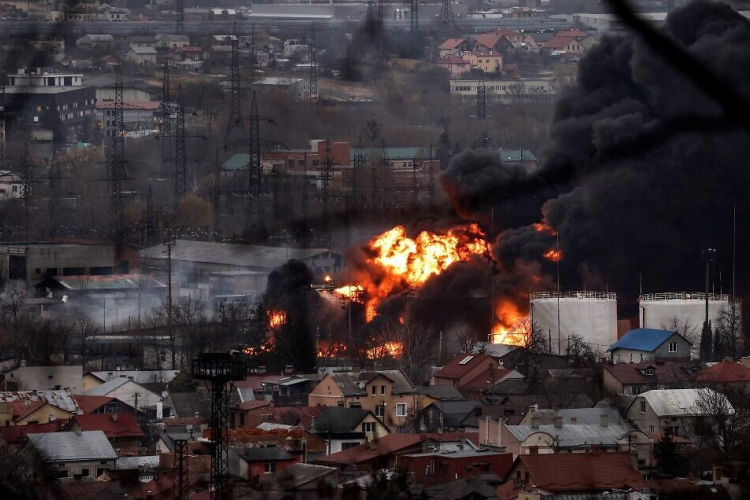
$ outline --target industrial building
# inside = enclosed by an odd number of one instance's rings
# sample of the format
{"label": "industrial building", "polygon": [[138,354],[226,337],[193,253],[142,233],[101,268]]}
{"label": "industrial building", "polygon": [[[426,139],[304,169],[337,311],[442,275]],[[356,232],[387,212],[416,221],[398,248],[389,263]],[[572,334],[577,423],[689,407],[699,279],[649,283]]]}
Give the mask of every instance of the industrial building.
{"label": "industrial building", "polygon": [[614,292],[573,291],[569,292],[539,292],[530,294],[530,313],[533,324],[548,336],[553,353],[565,354],[571,336],[578,336],[594,350],[604,351],[617,340],[617,298]]}
{"label": "industrial building", "polygon": [[[181,240],[176,240],[171,248],[172,283],[180,297],[191,295],[208,299],[230,290],[236,295],[247,296],[251,301],[265,292],[268,275],[275,269],[282,266],[291,259],[302,261],[318,276],[337,273],[343,265],[343,256],[328,249],[303,249],[284,247],[275,247]],[[169,265],[167,247],[163,245],[157,245],[141,250],[142,269],[146,272],[166,274]],[[248,276],[248,271],[262,274]],[[211,283],[215,284],[212,294]],[[235,279],[231,276],[236,273]],[[243,282],[247,288],[242,287]]]}
{"label": "industrial building", "polygon": [[[556,77],[537,77],[535,78],[527,78],[492,80],[484,82],[487,100],[495,100],[507,104],[519,102],[524,102],[546,100],[553,101],[560,89],[560,83]],[[468,100],[476,100],[477,90],[480,80],[450,80],[450,95]]]}

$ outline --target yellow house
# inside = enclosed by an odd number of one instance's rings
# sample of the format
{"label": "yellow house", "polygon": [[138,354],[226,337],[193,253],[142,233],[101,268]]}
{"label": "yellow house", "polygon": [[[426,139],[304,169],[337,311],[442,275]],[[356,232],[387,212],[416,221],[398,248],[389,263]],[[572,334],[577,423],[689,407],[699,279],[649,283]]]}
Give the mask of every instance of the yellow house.
{"label": "yellow house", "polygon": [[401,370],[383,370],[379,371],[357,373],[349,372],[327,374],[312,391],[308,398],[308,406],[336,406],[350,408],[359,408],[371,411],[384,425],[397,432],[408,432],[417,410],[418,396],[414,387]]}
{"label": "yellow house", "polygon": [[502,55],[498,52],[490,50],[488,51],[474,51],[463,54],[463,58],[469,62],[472,68],[479,69],[486,73],[501,72],[503,67],[503,62]]}
{"label": "yellow house", "polygon": [[0,425],[5,426],[14,426],[40,424],[56,420],[66,420],[72,417],[73,413],[65,411],[45,401],[37,401],[33,402],[25,401],[15,401],[8,403],[0,403]]}

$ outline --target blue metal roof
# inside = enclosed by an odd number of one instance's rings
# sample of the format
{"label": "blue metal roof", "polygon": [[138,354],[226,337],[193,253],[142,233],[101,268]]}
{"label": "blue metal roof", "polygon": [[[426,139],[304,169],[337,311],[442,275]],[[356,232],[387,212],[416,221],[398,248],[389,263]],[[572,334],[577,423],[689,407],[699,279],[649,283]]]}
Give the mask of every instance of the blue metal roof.
{"label": "blue metal roof", "polygon": [[629,331],[615,343],[611,345],[608,351],[612,351],[616,349],[627,349],[650,352],[655,350],[676,332],[667,330],[639,328]]}

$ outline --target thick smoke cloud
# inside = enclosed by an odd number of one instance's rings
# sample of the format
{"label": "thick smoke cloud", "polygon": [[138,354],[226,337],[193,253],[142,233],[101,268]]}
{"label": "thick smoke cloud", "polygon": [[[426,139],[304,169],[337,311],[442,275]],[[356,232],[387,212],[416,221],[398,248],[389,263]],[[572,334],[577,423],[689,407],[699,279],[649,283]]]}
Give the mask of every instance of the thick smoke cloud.
{"label": "thick smoke cloud", "polygon": [[[495,249],[500,268],[518,273],[518,263],[533,263],[551,271],[542,253],[554,246],[554,235],[529,223],[542,220],[557,230],[565,257],[560,266],[563,288],[607,287],[625,298],[635,299],[641,273],[645,291],[702,290],[705,266],[700,257],[701,249],[711,245],[719,249],[715,289],[719,293],[719,271],[723,271],[723,291],[730,289],[732,242],[732,210],[736,205],[739,222],[749,214],[750,170],[746,166],[750,148],[747,131],[713,126],[721,122],[720,107],[641,41],[628,37],[606,37],[581,59],[577,84],[562,95],[557,106],[549,142],[537,173],[526,174],[483,153],[467,152],[454,158],[442,181],[459,215],[486,221],[493,206],[498,227],[515,228],[499,235]],[[700,0],[670,14],[664,30],[698,60],[750,98],[750,22],[726,5]],[[747,224],[737,224],[738,254],[748,241]]]}

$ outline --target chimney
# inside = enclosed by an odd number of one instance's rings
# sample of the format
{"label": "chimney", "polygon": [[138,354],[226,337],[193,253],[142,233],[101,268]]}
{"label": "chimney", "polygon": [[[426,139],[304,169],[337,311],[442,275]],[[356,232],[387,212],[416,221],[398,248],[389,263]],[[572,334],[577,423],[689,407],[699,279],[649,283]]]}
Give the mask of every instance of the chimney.
{"label": "chimney", "polygon": [[114,422],[117,422],[118,420],[118,415],[117,413],[113,413],[112,412],[111,417]]}
{"label": "chimney", "polygon": [[608,427],[609,422],[608,421],[608,416],[607,414],[603,414],[601,415],[600,416],[600,425],[603,427]]}
{"label": "chimney", "polygon": [[554,427],[560,429],[558,428],[562,428],[563,424],[563,419],[561,415],[557,414],[554,417]]}
{"label": "chimney", "polygon": [[531,423],[532,430],[533,429],[538,429],[539,427],[539,417],[536,416],[532,416]]}

